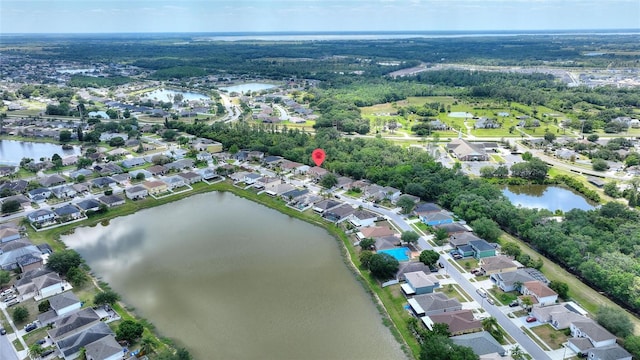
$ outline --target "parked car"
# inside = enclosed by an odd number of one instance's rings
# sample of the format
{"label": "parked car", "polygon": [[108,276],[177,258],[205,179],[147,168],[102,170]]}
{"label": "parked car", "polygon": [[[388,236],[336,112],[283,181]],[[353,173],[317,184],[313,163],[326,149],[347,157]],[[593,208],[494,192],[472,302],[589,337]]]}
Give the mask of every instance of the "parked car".
{"label": "parked car", "polygon": [[515,307],[519,306],[519,303],[516,301],[512,301],[509,305],[509,307]]}
{"label": "parked car", "polygon": [[15,298],[11,300],[7,302],[6,301],[6,306],[9,307],[10,307],[19,303],[19,300],[16,298]]}
{"label": "parked car", "polygon": [[475,274],[479,272],[481,270],[476,269],[472,269],[470,272],[472,273],[470,274]]}
{"label": "parked car", "polygon": [[6,333],[6,329],[5,331],[4,327],[0,327],[0,335],[5,335]]}
{"label": "parked car", "polygon": [[487,302],[492,305],[494,305],[494,300],[490,298],[487,298]]}
{"label": "parked car", "polygon": [[46,350],[41,354],[41,358],[45,358],[46,357],[54,352],[56,352],[54,351],[56,350],[51,348]]}
{"label": "parked car", "polygon": [[536,321],[537,320],[536,318],[532,316],[528,316],[526,319],[526,322],[531,323]]}
{"label": "parked car", "polygon": [[482,289],[477,289],[476,291],[481,297],[485,298],[487,297],[487,293]]}
{"label": "parked car", "polygon": [[444,268],[444,267],[443,263],[439,262],[438,261],[438,265],[440,268]]}
{"label": "parked car", "polygon": [[25,331],[28,332],[32,331],[38,328],[37,324],[33,323],[32,323],[25,325]]}
{"label": "parked car", "polygon": [[15,291],[15,290],[11,288],[7,288],[9,289],[6,289],[1,292],[0,291],[0,296],[6,296],[14,293]]}
{"label": "parked car", "polygon": [[46,343],[47,340],[44,338],[42,339],[41,339],[35,342],[38,343],[36,344],[43,345],[45,343]]}
{"label": "parked car", "polygon": [[12,300],[17,298],[17,295],[13,294],[9,295],[4,299],[5,304],[6,303]]}

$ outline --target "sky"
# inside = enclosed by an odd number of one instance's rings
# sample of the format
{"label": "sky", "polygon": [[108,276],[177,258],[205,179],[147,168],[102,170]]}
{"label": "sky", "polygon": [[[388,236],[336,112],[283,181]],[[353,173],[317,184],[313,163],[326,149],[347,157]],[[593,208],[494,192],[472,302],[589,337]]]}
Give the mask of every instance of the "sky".
{"label": "sky", "polygon": [[443,31],[544,30],[621,29],[640,29],[640,0],[264,0],[8,0],[0,0],[0,34],[17,33],[103,33],[126,32],[263,32],[286,31]]}

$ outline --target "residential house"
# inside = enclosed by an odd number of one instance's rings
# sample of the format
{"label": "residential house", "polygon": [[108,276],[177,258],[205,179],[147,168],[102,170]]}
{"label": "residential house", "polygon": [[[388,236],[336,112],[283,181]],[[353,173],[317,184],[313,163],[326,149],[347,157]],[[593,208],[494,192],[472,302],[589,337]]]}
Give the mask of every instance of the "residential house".
{"label": "residential house", "polygon": [[551,324],[556,330],[568,329],[573,322],[579,322],[586,319],[586,317],[573,311],[564,304],[556,304],[543,307],[533,307],[530,314],[535,317],[539,322]]}
{"label": "residential house", "polygon": [[[395,277],[398,281],[406,281],[406,274],[416,272],[423,272],[426,274],[430,274],[431,272],[428,266],[423,263],[419,261],[406,261],[400,263],[398,270]],[[396,242],[400,240],[394,237]]]}
{"label": "residential house", "polygon": [[283,158],[279,156],[266,156],[265,158],[264,156],[263,162],[265,165],[269,167],[273,167],[283,161]]}
{"label": "residential house", "polygon": [[134,157],[136,158],[132,158],[123,160],[121,164],[123,168],[124,168],[128,169],[146,164],[146,160],[144,158],[140,157]]}
{"label": "residential house", "polygon": [[122,173],[120,174],[112,175],[111,178],[117,183],[121,185],[124,185],[131,180],[131,175],[128,173]]}
{"label": "residential house", "polygon": [[81,169],[71,172],[69,176],[73,179],[77,179],[80,176],[84,176],[85,178],[88,176],[92,175],[94,173],[90,170],[86,169]]}
{"label": "residential house", "polygon": [[453,223],[436,225],[435,228],[438,229],[443,229],[448,232],[446,233],[450,236],[464,233],[470,231],[467,227],[459,223],[455,222]]}
{"label": "residential house", "polygon": [[54,221],[57,215],[52,211],[48,209],[39,209],[27,214],[27,218],[31,224],[39,224],[41,225],[48,222]]}
{"label": "residential house", "polygon": [[337,178],[337,183],[336,187],[342,189],[346,189],[350,184],[354,182],[354,180],[348,177],[342,176]]}
{"label": "residential house", "polygon": [[510,272],[518,270],[518,266],[509,256],[499,255],[501,256],[496,256],[481,258],[479,262],[479,267],[485,275],[489,275],[497,273]]}
{"label": "residential house", "polygon": [[86,360],[118,360],[122,359],[123,353],[123,349],[113,336],[114,335],[102,337],[98,340],[88,344],[84,346],[85,350]]}
{"label": "residential house", "polygon": [[248,185],[252,185],[257,182],[257,180],[261,178],[262,176],[259,174],[251,173],[246,173],[241,181]]}
{"label": "residential house", "polygon": [[213,160],[213,156],[208,152],[200,152],[196,154],[196,160],[199,161],[204,161],[206,162],[211,161]]}
{"label": "residential house", "polygon": [[51,191],[47,188],[38,188],[33,190],[32,190],[27,193],[29,197],[32,201],[37,203],[41,203],[45,201],[52,195]]}
{"label": "residential house", "polygon": [[139,174],[143,174],[145,179],[153,177],[154,175],[150,172],[146,170],[142,169],[138,170],[130,171],[129,174],[132,179],[137,179],[137,177]]}
{"label": "residential house", "polygon": [[177,175],[183,178],[185,184],[194,184],[194,183],[202,181],[202,177],[200,174],[193,172],[189,171],[189,172],[180,173]]}
{"label": "residential house", "polygon": [[124,204],[125,203],[125,199],[118,195],[113,194],[111,195],[104,195],[99,197],[98,200],[104,204],[108,207],[112,207]]}
{"label": "residential house", "polygon": [[419,295],[431,293],[440,285],[439,280],[436,276],[431,274],[427,274],[422,271],[406,273],[404,275],[406,283],[401,285],[402,291],[407,295]]}
{"label": "residential house", "polygon": [[413,211],[413,214],[419,217],[423,215],[433,213],[437,213],[443,211],[441,207],[434,203],[420,203],[418,204],[417,204]]}
{"label": "residential house", "polygon": [[363,210],[357,209],[349,216],[349,220],[354,226],[358,227],[362,227],[373,226],[378,219],[379,218],[378,214],[372,212],[367,210]]}
{"label": "residential house", "polygon": [[138,185],[136,185],[125,189],[125,196],[130,199],[133,200],[142,199],[148,196],[148,191],[144,186]]}
{"label": "residential house", "polygon": [[0,184],[0,192],[4,190],[7,191],[18,194],[19,193],[23,193],[27,188],[29,184],[27,181],[23,180],[14,180],[16,181],[5,182]]}
{"label": "residential house", "polygon": [[549,305],[556,303],[558,298],[558,294],[542,282],[537,280],[533,280],[524,283],[520,290],[523,295],[530,295],[534,297],[537,303],[541,306]]}
{"label": "residential house", "polygon": [[164,175],[167,171],[167,168],[161,165],[155,165],[145,169],[154,176],[160,175]]}
{"label": "residential house", "polygon": [[169,190],[168,186],[165,182],[159,181],[144,181],[143,185],[148,191],[149,196],[150,195],[156,195],[170,191]]}
{"label": "residential house", "polygon": [[455,233],[449,236],[449,242],[453,248],[454,247],[468,245],[469,241],[482,240],[472,232],[463,232],[461,233]]}
{"label": "residential house", "polygon": [[429,330],[433,330],[433,325],[439,323],[448,325],[449,332],[452,336],[481,331],[483,328],[481,320],[475,319],[472,310],[467,309],[451,312],[447,312],[440,314],[435,314],[423,317],[422,320]]}
{"label": "residential house", "polygon": [[279,184],[269,190],[266,190],[265,193],[271,196],[278,196],[295,189],[293,185],[286,183],[282,184]]}
{"label": "residential house", "polygon": [[254,186],[255,187],[259,189],[271,189],[277,185],[282,183],[281,179],[277,177],[273,177],[263,176],[255,181]]}
{"label": "residential house", "polygon": [[99,177],[101,178],[96,178],[91,180],[91,183],[93,187],[102,189],[114,186],[116,185],[116,181],[109,177]]}
{"label": "residential house", "polygon": [[82,183],[77,183],[72,185],[71,187],[76,191],[76,195],[79,194],[86,194],[90,192],[91,187],[90,183],[86,182]]}
{"label": "residential house", "polygon": [[348,204],[343,204],[331,209],[324,212],[322,216],[326,219],[330,221],[336,222],[340,222],[344,220],[351,214],[356,210],[350,205]]}
{"label": "residential house", "polygon": [[70,204],[68,204],[61,207],[54,209],[53,211],[56,215],[62,222],[74,220],[78,219],[83,217],[82,213],[80,209]]}
{"label": "residential house", "polygon": [[66,183],[66,179],[59,175],[56,174],[38,179],[38,182],[44,187],[50,187],[60,185]]}
{"label": "residential house", "polygon": [[182,187],[186,186],[185,180],[182,176],[174,175],[176,176],[171,176],[163,178],[162,181],[166,183],[169,190],[171,190]]}
{"label": "residential house", "polygon": [[323,177],[329,173],[329,171],[323,168],[316,166],[311,168],[307,171],[307,175],[308,175],[313,178],[318,179],[322,178]]}
{"label": "residential house", "polygon": [[433,226],[453,223],[454,219],[449,213],[445,211],[430,213],[420,216],[420,218],[425,225]]}
{"label": "residential house", "polygon": [[64,291],[67,284],[54,272],[45,268],[41,268],[28,271],[22,275],[22,276],[14,285],[20,295],[27,297],[33,295],[37,296],[41,298],[46,298],[60,293]]}
{"label": "residential house", "polygon": [[501,127],[500,123],[495,120],[496,119],[491,119],[484,117],[480,117],[475,121],[474,128],[477,129],[494,129],[499,128]]}
{"label": "residential house", "polygon": [[292,190],[284,193],[279,196],[286,201],[287,201],[291,202],[296,201],[300,198],[305,196],[310,193],[308,189],[294,189]]}
{"label": "residential house", "polygon": [[114,163],[108,163],[106,164],[101,164],[94,166],[94,171],[96,171],[102,176],[107,176],[115,174],[123,173],[123,169],[121,167]]}
{"label": "residential house", "polygon": [[248,157],[250,161],[261,162],[264,158],[264,153],[260,151],[251,151],[248,153]]}
{"label": "residential house", "polygon": [[93,199],[86,199],[88,200],[84,200],[77,203],[76,204],[80,209],[86,212],[89,211],[98,211],[100,208],[101,203],[97,200]]}
{"label": "residential house", "polygon": [[1,167],[0,165],[0,177],[10,175],[16,172],[16,166],[6,166],[2,165]]}
{"label": "residential house", "polygon": [[452,342],[457,345],[471,348],[475,354],[479,356],[498,353],[501,356],[506,355],[506,351],[489,332],[483,331],[476,333],[461,335],[451,337]]}
{"label": "residential house", "polygon": [[469,242],[469,246],[473,249],[473,255],[476,259],[480,259],[488,257],[495,256],[496,254],[496,250],[495,246],[482,239]]}
{"label": "residential house", "polygon": [[61,199],[72,198],[76,196],[77,195],[77,191],[71,186],[67,185],[62,185],[64,186],[61,186],[50,188],[51,192],[56,198]]}
{"label": "residential house", "polygon": [[71,291],[68,291],[54,296],[49,299],[51,310],[55,311],[57,316],[63,316],[70,313],[80,309],[82,305],[82,303],[78,297]]}
{"label": "residential house", "polygon": [[[593,348],[602,348],[616,344],[616,336],[612,334],[601,326],[591,319],[586,319],[573,322],[570,326],[571,335],[575,338],[584,338],[588,340]],[[580,343],[574,344],[571,338],[569,342],[569,347],[575,351],[580,353],[584,351]]]}
{"label": "residential house", "polygon": [[392,236],[397,233],[388,226],[372,226],[370,227],[364,227],[359,229],[359,233],[357,235],[358,239],[370,238],[374,239],[376,238],[383,237]]}
{"label": "residential house", "polygon": [[527,268],[523,269],[518,269],[515,271],[490,274],[490,279],[495,282],[498,287],[504,291],[508,292],[520,289],[521,285],[526,282],[535,280],[548,281],[540,272],[532,268]]}
{"label": "residential house", "polygon": [[217,177],[218,176],[214,170],[210,168],[205,168],[197,170],[197,173],[200,174],[201,178],[204,180],[208,181],[213,179]]}
{"label": "residential house", "polygon": [[91,327],[96,324],[101,323],[99,315],[92,308],[88,307],[75,312],[68,313],[54,323],[53,328],[47,331],[48,336],[53,342],[57,342]]}
{"label": "residential house", "polygon": [[32,270],[41,268],[43,265],[43,259],[40,254],[28,253],[29,254],[22,255],[16,258],[16,262],[19,268],[22,273]]}
{"label": "residential house", "polygon": [[165,164],[164,167],[169,171],[180,171],[186,169],[190,169],[194,167],[196,162],[192,159],[181,159],[171,163]]}
{"label": "residential house", "polygon": [[26,255],[31,255],[36,257],[40,257],[42,253],[41,250],[32,243],[26,238],[19,239],[4,243],[0,243],[0,269],[9,271],[21,267],[17,260]]}
{"label": "residential house", "polygon": [[191,145],[193,149],[200,152],[205,151],[211,153],[217,153],[222,152],[223,148],[222,144],[213,140],[204,138],[197,138]]}
{"label": "residential house", "polygon": [[455,157],[462,161],[488,161],[489,157],[484,148],[483,144],[479,143],[472,143],[466,140],[460,138],[456,138],[451,141],[447,146],[449,152],[453,153]]}
{"label": "residential house", "polygon": [[342,204],[342,202],[336,200],[330,199],[325,199],[315,204],[312,210],[316,212],[321,214],[325,211],[333,208],[338,206]]}
{"label": "residential house", "polygon": [[19,239],[21,238],[20,230],[16,224],[12,222],[0,224],[0,243],[3,243]]}
{"label": "residential house", "polygon": [[588,350],[587,355],[588,360],[632,360],[632,355],[627,351],[618,345],[614,345],[598,348],[593,348]]}
{"label": "residential house", "polygon": [[413,313],[418,317],[429,316],[442,313],[458,311],[462,310],[462,304],[456,299],[447,297],[444,293],[439,292],[427,294],[417,295],[407,300]]}

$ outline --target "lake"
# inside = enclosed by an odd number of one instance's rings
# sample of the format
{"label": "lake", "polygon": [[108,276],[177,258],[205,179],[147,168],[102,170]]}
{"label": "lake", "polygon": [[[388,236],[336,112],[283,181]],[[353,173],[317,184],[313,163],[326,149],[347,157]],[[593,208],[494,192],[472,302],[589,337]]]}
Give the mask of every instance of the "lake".
{"label": "lake", "polygon": [[142,97],[152,99],[156,99],[160,101],[172,101],[173,97],[177,94],[182,94],[184,100],[188,101],[201,100],[208,100],[211,98],[203,94],[191,92],[185,92],[166,89],[158,89],[153,91],[142,94]]}
{"label": "lake", "polygon": [[254,92],[259,91],[270,89],[276,87],[276,85],[261,83],[245,83],[247,84],[241,84],[227,87],[223,87],[219,88],[230,93],[234,92],[241,93],[245,93],[248,91]]}
{"label": "lake", "polygon": [[529,208],[547,209],[551,211],[561,210],[565,212],[569,211],[575,208],[585,210],[589,210],[594,209],[594,205],[579,194],[568,189],[556,186],[540,185],[509,185],[501,191],[514,205]]}
{"label": "lake", "polygon": [[79,146],[73,146],[72,149],[67,150],[63,150],[61,145],[46,143],[27,142],[23,141],[9,140],[0,140],[0,164],[17,165],[19,164],[22,158],[31,158],[38,162],[40,158],[50,158],[55,154],[57,154],[64,158],[64,157],[81,154]]}
{"label": "lake", "polygon": [[229,193],[212,192],[195,196],[114,220],[107,226],[77,228],[74,234],[61,237],[63,241],[82,255],[95,273],[121,295],[124,302],[135,308],[137,313],[153,322],[160,334],[175,339],[199,359],[405,359],[400,346],[382,323],[382,319],[371,299],[343,262],[337,241],[323,229],[298,220]]}

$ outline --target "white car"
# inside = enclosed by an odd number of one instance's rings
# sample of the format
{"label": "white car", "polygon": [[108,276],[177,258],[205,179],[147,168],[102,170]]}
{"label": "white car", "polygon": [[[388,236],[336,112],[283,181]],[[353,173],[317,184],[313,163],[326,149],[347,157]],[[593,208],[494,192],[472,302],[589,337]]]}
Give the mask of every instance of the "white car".
{"label": "white car", "polygon": [[12,294],[16,291],[14,289],[10,288],[5,290],[1,292],[0,291],[0,296],[5,296],[11,294]]}

